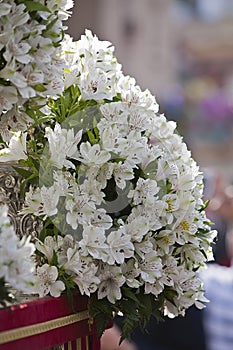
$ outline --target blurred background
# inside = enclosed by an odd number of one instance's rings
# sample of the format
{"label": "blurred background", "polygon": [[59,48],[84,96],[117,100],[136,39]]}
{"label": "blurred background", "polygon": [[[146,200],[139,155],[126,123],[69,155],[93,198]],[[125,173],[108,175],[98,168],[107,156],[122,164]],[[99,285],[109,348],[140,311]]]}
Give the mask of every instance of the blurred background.
{"label": "blurred background", "polygon": [[85,28],[91,29],[100,39],[111,41],[115,47],[115,54],[122,65],[124,73],[135,77],[142,89],[148,88],[156,97],[160,107],[160,112],[166,114],[167,119],[175,120],[178,126],[178,130],[183,137],[194,157],[202,167],[211,168],[218,173],[220,172],[232,182],[233,178],[233,13],[233,0],[75,0],[72,17],[68,20],[68,31],[75,39],[79,39],[80,35],[84,33]]}

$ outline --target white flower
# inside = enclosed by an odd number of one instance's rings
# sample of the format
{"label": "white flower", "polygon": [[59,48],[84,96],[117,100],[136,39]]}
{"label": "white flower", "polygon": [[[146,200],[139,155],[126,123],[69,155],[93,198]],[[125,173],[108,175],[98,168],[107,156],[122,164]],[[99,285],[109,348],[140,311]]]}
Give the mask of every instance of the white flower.
{"label": "white flower", "polygon": [[85,272],[82,276],[76,276],[74,277],[74,281],[77,285],[82,295],[84,294],[90,297],[90,295],[96,292],[96,291],[99,287],[99,283],[100,281],[98,277],[96,277],[95,272],[96,274],[96,269],[92,270],[89,270]]}
{"label": "white flower", "polygon": [[174,286],[175,282],[179,280],[179,274],[178,263],[176,259],[172,256],[168,256],[165,262],[164,261],[163,275],[160,277],[159,282],[164,284],[168,286]]}
{"label": "white flower", "polygon": [[80,252],[77,247],[71,248],[70,246],[67,250],[66,255],[67,260],[63,266],[66,271],[74,272],[77,275],[83,274],[87,269],[86,265],[81,263],[81,257]]}
{"label": "white flower", "polygon": [[66,129],[62,129],[60,125],[56,123],[54,131],[49,127],[46,128],[46,132],[45,137],[47,137],[49,144],[49,149],[52,162],[58,169],[62,169],[64,165],[67,168],[72,167],[70,168],[75,168],[74,164],[70,161],[66,159],[74,157],[77,152],[77,146],[81,139],[82,135],[82,129],[75,135],[73,129],[68,130]]}
{"label": "white flower", "polygon": [[23,213],[32,213],[35,215],[39,216],[44,215],[44,219],[48,216],[54,216],[57,212],[58,211],[57,207],[59,199],[59,191],[58,189],[55,185],[50,187],[42,186],[41,188],[37,188],[34,190],[31,188],[29,192],[27,192],[25,199],[24,207],[22,210]]}
{"label": "white flower", "polygon": [[102,188],[105,188],[107,184],[107,180],[109,180],[111,179],[114,167],[114,164],[112,163],[105,163],[99,168],[98,169],[96,176],[96,180],[100,183]]}
{"label": "white flower", "polygon": [[137,278],[140,274],[140,270],[136,261],[137,260],[131,259],[130,259],[122,265],[122,271],[123,275],[126,279],[126,283],[129,287],[133,288],[137,288],[140,287],[141,283]]}
{"label": "white flower", "polygon": [[74,281],[78,286],[81,293],[89,296],[97,290],[100,280],[96,275],[98,268],[93,262],[90,257],[85,257],[80,254],[81,251],[76,248],[69,248],[67,251],[67,261],[63,267],[68,274],[70,273],[73,274]]}
{"label": "white flower", "polygon": [[143,261],[139,262],[139,267],[141,272],[140,272],[142,280],[146,282],[153,283],[156,279],[162,275],[162,263],[161,258],[158,257],[156,253],[157,252],[152,251],[145,255],[145,256]]}
{"label": "white flower", "polygon": [[108,215],[107,215],[105,210],[103,209],[98,209],[94,212],[94,216],[91,219],[91,225],[95,227],[101,227],[105,229],[107,229],[111,228],[112,224],[112,218]]}
{"label": "white flower", "polygon": [[22,40],[22,33],[21,35],[17,34],[17,32],[15,36],[10,38],[6,46],[6,51],[3,55],[6,61],[10,61],[14,57],[15,60],[19,62],[24,64],[28,64],[31,60],[31,58],[29,54],[28,53],[31,48],[31,47],[27,42],[19,41]]}
{"label": "white flower", "polygon": [[153,245],[150,235],[146,236],[139,242],[134,242],[135,252],[138,254],[140,262],[141,260],[142,262],[147,254],[149,254],[152,250],[153,252]]}
{"label": "white flower", "polygon": [[134,203],[138,205],[139,204],[145,202],[149,202],[151,197],[154,197],[159,191],[159,189],[155,180],[147,179],[145,180],[141,178],[138,179],[135,190],[130,192],[128,196],[130,198],[132,198],[133,196]]}
{"label": "white flower", "polygon": [[92,35],[90,31],[86,30],[85,35],[82,35],[78,43],[73,42],[67,36],[63,46],[63,52],[65,52],[64,57],[67,63],[67,69],[65,73],[65,78],[66,86],[70,86],[72,84],[78,84],[81,92],[82,99],[86,100],[91,99],[96,100],[111,99],[116,95],[117,83],[121,74],[121,67],[117,62],[113,54],[113,48],[109,42],[105,41],[99,41],[97,37]]}
{"label": "white flower", "polygon": [[101,282],[98,288],[98,298],[102,300],[105,296],[112,303],[114,304],[117,300],[121,299],[122,294],[121,293],[121,287],[125,282],[125,278],[122,273],[121,268],[116,266],[105,266],[101,272],[98,276]]}
{"label": "white flower", "polygon": [[41,215],[52,216],[56,214],[57,212],[57,206],[59,198],[59,194],[57,190],[58,189],[53,186],[52,186],[49,188],[42,186],[41,190],[40,188],[41,203],[42,201]]}
{"label": "white flower", "polygon": [[27,159],[27,154],[26,143],[27,133],[23,133],[19,131],[13,134],[9,143],[9,147],[4,149],[0,150],[0,162],[17,161],[23,159]]}
{"label": "white flower", "polygon": [[0,86],[0,115],[4,110],[4,112],[10,110],[17,101],[18,99],[17,95],[17,91],[15,87],[11,86],[3,86],[5,87]]}
{"label": "white flower", "polygon": [[[100,205],[104,200],[105,194],[101,191],[103,186],[102,186],[100,182],[96,181],[91,175],[88,179],[84,180],[84,181],[80,187],[80,191],[89,195],[90,200],[98,205]],[[91,171],[96,170],[91,167],[90,169]]]}
{"label": "white flower", "polygon": [[107,242],[109,246],[109,252],[108,263],[111,265],[115,263],[121,264],[128,258],[132,257],[134,254],[134,246],[129,235],[126,234],[124,228],[122,227],[115,231],[113,231],[109,234],[107,238]]}
{"label": "white flower", "polygon": [[65,285],[62,281],[58,280],[57,281],[58,275],[58,271],[56,266],[51,266],[47,264],[45,264],[42,266],[37,267],[37,276],[38,280],[35,291],[38,292],[39,296],[42,297],[50,293],[52,297],[59,297],[61,293],[61,292],[65,290]]}
{"label": "white flower", "polygon": [[46,236],[44,242],[38,240],[37,239],[35,244],[37,249],[38,250],[44,255],[45,255],[49,263],[52,260],[54,252],[57,253],[57,252],[61,247],[63,243],[63,238],[60,236],[56,237],[50,236]]}
{"label": "white flower", "polygon": [[161,230],[156,236],[156,241],[157,249],[162,251],[162,254],[171,254],[173,251],[176,240],[176,235],[174,231],[172,230]]}
{"label": "white flower", "polygon": [[35,248],[34,244],[30,242],[30,237],[23,237],[20,241],[18,238],[9,219],[8,214],[8,210],[6,206],[1,206],[0,209],[0,278],[3,278],[3,281],[9,284],[14,288],[19,291],[27,293],[31,293],[33,290],[33,285],[35,281],[34,274],[35,268],[35,264],[32,258]]}
{"label": "white flower", "polygon": [[96,227],[92,226],[87,226],[89,227],[84,227],[83,232],[83,238],[79,243],[80,246],[82,250],[82,255],[86,256],[90,255],[95,259],[103,260],[101,261],[106,262],[108,259],[108,246],[105,241],[106,241],[105,232],[103,228]]}
{"label": "white flower", "polygon": [[0,3],[0,16],[3,16],[8,15],[11,9],[11,5],[6,3]]}
{"label": "white flower", "polygon": [[130,164],[119,162],[120,163],[116,163],[114,170],[113,169],[114,178],[118,187],[123,190],[126,186],[126,181],[134,178],[133,169],[130,165]]}
{"label": "white flower", "polygon": [[179,221],[173,225],[173,231],[175,232],[176,236],[176,240],[179,244],[183,245],[189,242],[193,242],[192,243],[197,245],[198,243],[198,239],[195,234],[197,231],[197,227],[195,222],[195,218],[187,215],[187,216],[183,218],[183,219],[179,224]]}
{"label": "white flower", "polygon": [[91,166],[92,165],[102,165],[109,160],[111,156],[110,156],[109,152],[100,149],[100,145],[99,144],[95,144],[92,146],[89,142],[85,142],[80,145],[80,154],[75,158],[80,161],[84,164]]}
{"label": "white flower", "polygon": [[66,210],[67,210],[66,217],[66,222],[75,230],[78,226],[79,224],[83,225],[89,223],[94,214],[96,208],[94,202],[91,201],[87,202],[87,196],[85,196],[81,194],[76,195],[74,194],[72,199],[67,199],[65,206]]}
{"label": "white flower", "polygon": [[130,108],[131,106],[134,108],[140,106],[144,108],[144,110],[150,110],[156,113],[158,112],[159,108],[159,106],[155,99],[155,97],[151,94],[149,90],[147,88],[145,91],[141,91],[140,87],[137,85],[135,79],[131,77],[122,75],[119,80],[118,85],[118,90],[121,94],[122,98],[122,102],[123,100]]}
{"label": "white flower", "polygon": [[149,230],[149,225],[148,220],[146,217],[142,216],[133,217],[132,215],[128,217],[125,227],[126,233],[130,235],[133,242],[135,241],[139,242],[145,237]]}

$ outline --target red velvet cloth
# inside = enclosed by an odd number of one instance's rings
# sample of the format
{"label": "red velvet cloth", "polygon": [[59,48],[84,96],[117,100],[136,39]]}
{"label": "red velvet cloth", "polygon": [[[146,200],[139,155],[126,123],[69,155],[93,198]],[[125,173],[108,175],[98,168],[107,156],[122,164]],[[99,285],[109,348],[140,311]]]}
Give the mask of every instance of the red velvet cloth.
{"label": "red velvet cloth", "polygon": [[71,315],[82,311],[87,310],[88,297],[79,295],[74,295],[73,310],[70,305],[67,296],[63,296],[56,298],[47,297],[13,306],[8,309],[0,309],[0,350],[44,350],[56,345],[63,344],[70,342],[71,344],[64,346],[70,349],[72,343],[72,350],[77,348],[76,339],[81,338],[81,350],[100,350],[100,342],[96,334],[95,326],[89,324],[88,319],[82,320],[66,326],[51,330],[35,335],[1,344],[1,334],[3,341],[4,331],[41,323]]}

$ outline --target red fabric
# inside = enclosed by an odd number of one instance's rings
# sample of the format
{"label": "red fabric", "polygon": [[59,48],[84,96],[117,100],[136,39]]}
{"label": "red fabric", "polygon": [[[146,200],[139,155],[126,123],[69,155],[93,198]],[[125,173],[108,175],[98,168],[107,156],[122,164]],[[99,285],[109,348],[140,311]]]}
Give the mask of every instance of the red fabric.
{"label": "red fabric", "polygon": [[[4,331],[47,321],[66,316],[82,311],[87,310],[88,297],[79,295],[74,295],[74,309],[73,311],[70,305],[67,296],[63,296],[56,298],[47,297],[33,301],[10,307],[10,309],[0,309],[0,340],[1,338],[1,332]],[[96,336],[94,324],[90,328],[87,319],[67,326],[43,333],[0,345],[0,350],[43,350],[56,345],[65,343],[83,337],[85,340],[87,336],[94,339],[93,346],[88,350],[100,350],[100,344],[99,340]],[[86,339],[82,344],[82,350],[86,350]]]}

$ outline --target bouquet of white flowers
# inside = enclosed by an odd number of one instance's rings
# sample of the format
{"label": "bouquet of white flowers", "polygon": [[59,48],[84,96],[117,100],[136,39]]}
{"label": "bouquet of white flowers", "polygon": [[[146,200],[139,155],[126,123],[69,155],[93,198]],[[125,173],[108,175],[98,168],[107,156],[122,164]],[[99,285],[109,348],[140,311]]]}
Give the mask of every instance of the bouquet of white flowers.
{"label": "bouquet of white flowers", "polygon": [[159,107],[155,99],[148,90],[142,91],[133,78],[124,76],[114,54],[114,49],[110,42],[100,40],[88,30],[76,43],[67,34],[62,41],[58,59],[65,62],[64,74],[57,73],[64,83],[64,91],[54,98],[50,97],[47,106],[49,113],[34,118],[27,130],[16,132],[0,152],[0,161],[14,160],[19,162],[20,167],[14,167],[31,187],[25,194],[24,212],[32,214],[44,224],[36,244],[37,264],[37,278],[36,291],[41,297],[50,294],[55,297],[66,291],[70,296],[73,289],[90,297],[89,308],[90,315],[95,318],[100,336],[115,313],[122,312],[125,316],[122,337],[129,336],[133,328],[149,320],[151,315],[159,317],[165,314],[184,315],[186,309],[194,304],[199,308],[205,300],[203,285],[197,273],[212,256],[211,244],[216,234],[210,227],[204,211],[206,204],[202,200],[203,188],[202,175],[181,137],[175,132],[176,125],[159,113]]}
{"label": "bouquet of white flowers", "polygon": [[8,142],[11,136],[10,131],[26,130],[27,122],[36,120],[44,114],[39,110],[46,105],[48,96],[52,96],[56,98],[57,94],[62,93],[64,85],[63,78],[64,61],[58,55],[61,49],[61,42],[66,28],[61,21],[68,18],[68,14],[67,10],[72,6],[72,1],[62,0],[60,1],[52,0],[48,2],[43,0],[2,0],[0,3],[0,23],[1,29],[0,42],[0,130],[2,138]]}

